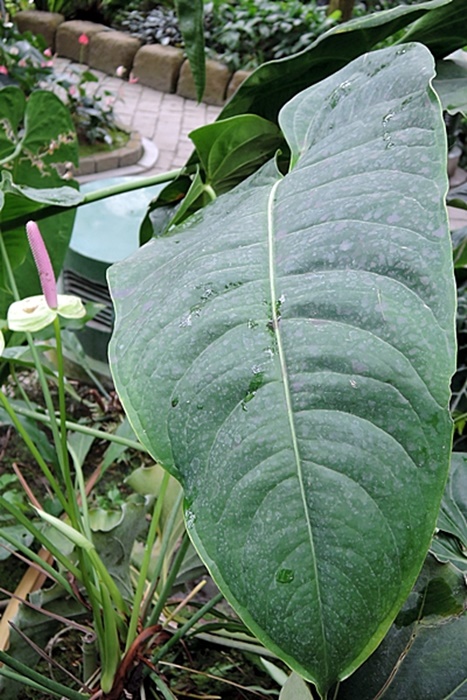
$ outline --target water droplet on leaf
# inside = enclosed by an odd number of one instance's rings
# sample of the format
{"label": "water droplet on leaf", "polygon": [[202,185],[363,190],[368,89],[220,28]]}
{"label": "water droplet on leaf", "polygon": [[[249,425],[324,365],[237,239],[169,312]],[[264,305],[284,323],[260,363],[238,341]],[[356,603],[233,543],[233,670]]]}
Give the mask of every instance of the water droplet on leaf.
{"label": "water droplet on leaf", "polygon": [[293,570],[285,568],[281,568],[276,574],[276,581],[279,583],[289,583],[293,581],[295,575]]}

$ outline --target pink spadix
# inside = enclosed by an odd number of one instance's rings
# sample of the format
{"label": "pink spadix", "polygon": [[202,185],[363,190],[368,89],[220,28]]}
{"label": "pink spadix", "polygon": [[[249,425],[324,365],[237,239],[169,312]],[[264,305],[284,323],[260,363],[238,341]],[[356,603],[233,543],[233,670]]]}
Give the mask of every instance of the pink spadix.
{"label": "pink spadix", "polygon": [[38,226],[35,221],[29,221],[26,225],[26,229],[28,240],[39,275],[43,293],[48,306],[52,309],[57,309],[58,304],[56,282],[54,273],[50,259],[44,242]]}

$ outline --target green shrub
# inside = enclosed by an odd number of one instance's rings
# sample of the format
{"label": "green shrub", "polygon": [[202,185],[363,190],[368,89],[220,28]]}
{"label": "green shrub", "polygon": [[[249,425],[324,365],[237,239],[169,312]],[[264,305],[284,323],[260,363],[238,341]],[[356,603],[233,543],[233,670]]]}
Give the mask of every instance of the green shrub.
{"label": "green shrub", "polygon": [[246,68],[253,68],[265,61],[276,59],[295,53],[305,48],[320,34],[327,30],[337,22],[338,15],[326,16],[326,6],[318,6],[314,3],[304,4],[298,0],[286,2],[279,0],[242,0],[236,3],[212,3],[208,8],[206,20],[206,42],[211,53],[216,53],[231,69]]}

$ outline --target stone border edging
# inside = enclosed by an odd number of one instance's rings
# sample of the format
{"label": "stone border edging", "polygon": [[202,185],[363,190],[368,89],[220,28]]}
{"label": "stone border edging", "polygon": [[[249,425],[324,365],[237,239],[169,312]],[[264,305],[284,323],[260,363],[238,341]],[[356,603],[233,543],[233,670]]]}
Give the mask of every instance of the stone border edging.
{"label": "stone border edging", "polygon": [[[155,44],[148,44],[141,46],[141,42],[127,33],[114,30],[103,25],[81,20],[65,21],[64,15],[34,10],[19,11],[14,18],[20,32],[29,31],[35,34],[42,34],[50,48],[56,51],[58,55],[76,61],[81,61],[94,68],[110,75],[115,75],[116,69],[121,66],[141,84],[163,92],[174,93],[186,98],[196,100],[196,92],[190,66],[181,49]],[[240,70],[233,73],[222,63],[208,59],[206,63],[206,87],[202,102],[222,107],[251,72]],[[84,33],[89,39],[89,43],[85,45],[79,43],[79,38]]]}
{"label": "stone border edging", "polygon": [[137,132],[131,132],[129,141],[126,145],[112,151],[98,153],[80,158],[79,167],[74,176],[83,176],[133,165],[137,163],[142,157],[144,150],[140,134]]}

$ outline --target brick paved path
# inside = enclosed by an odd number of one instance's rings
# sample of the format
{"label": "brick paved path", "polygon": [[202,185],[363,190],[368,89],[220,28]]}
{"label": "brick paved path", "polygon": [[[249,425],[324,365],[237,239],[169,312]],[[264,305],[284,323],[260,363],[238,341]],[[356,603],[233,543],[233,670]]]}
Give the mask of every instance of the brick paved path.
{"label": "brick paved path", "polygon": [[[174,94],[163,93],[137,83],[130,83],[113,76],[109,76],[94,69],[90,71],[99,78],[99,83],[88,83],[88,90],[111,91],[116,97],[114,109],[117,119],[125,126],[140,132],[140,134],[153,142],[159,150],[159,156],[156,163],[145,174],[156,174],[180,167],[185,163],[193,148],[188,134],[191,130],[214,121],[221,110],[220,107],[212,106],[186,99]],[[57,71],[65,71],[71,67],[75,70],[85,70],[86,66],[71,63],[68,59],[55,58],[54,63]]]}

